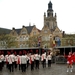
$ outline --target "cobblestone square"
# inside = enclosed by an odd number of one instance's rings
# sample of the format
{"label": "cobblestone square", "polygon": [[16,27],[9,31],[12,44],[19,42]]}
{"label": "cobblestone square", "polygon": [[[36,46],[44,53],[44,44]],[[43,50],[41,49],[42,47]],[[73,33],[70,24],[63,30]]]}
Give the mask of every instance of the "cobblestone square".
{"label": "cobblestone square", "polygon": [[57,64],[53,63],[49,69],[47,65],[46,68],[42,68],[42,65],[40,63],[40,68],[38,69],[34,69],[32,72],[29,65],[29,68],[25,71],[27,72],[23,72],[20,70],[19,72],[18,68],[13,71],[15,72],[9,72],[8,68],[7,70],[5,66],[4,67],[2,73],[0,70],[0,75],[75,75],[75,65],[73,65],[73,72],[72,73],[70,72],[66,73],[68,72],[66,72],[67,66],[66,64]]}

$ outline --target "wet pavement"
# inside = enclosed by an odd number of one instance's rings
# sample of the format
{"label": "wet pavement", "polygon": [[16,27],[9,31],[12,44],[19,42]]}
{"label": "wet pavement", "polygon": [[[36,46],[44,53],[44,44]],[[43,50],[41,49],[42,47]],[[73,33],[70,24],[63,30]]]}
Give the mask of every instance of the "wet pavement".
{"label": "wet pavement", "polygon": [[29,65],[29,68],[25,71],[27,72],[23,72],[20,70],[19,72],[18,68],[13,71],[15,72],[9,72],[8,68],[7,70],[5,65],[2,72],[0,70],[0,75],[75,75],[75,65],[73,65],[73,72],[72,73],[70,72],[66,73],[68,72],[66,72],[67,66],[66,64],[57,64],[53,63],[49,69],[47,65],[46,68],[42,68],[42,67],[41,63],[39,69],[34,69],[32,72]]}

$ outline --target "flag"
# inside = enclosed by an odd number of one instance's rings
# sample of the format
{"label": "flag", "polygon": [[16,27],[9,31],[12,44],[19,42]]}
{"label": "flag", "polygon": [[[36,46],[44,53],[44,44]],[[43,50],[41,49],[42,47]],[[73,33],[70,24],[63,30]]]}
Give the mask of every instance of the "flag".
{"label": "flag", "polygon": [[30,64],[32,64],[32,60],[30,56]]}
{"label": "flag", "polygon": [[53,47],[55,47],[56,43],[55,44],[55,40],[53,40]]}

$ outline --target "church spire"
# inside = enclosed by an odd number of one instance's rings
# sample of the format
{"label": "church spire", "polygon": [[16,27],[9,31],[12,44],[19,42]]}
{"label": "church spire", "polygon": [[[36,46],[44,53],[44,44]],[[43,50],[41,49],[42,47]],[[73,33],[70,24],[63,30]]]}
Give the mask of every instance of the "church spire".
{"label": "church spire", "polygon": [[51,0],[48,4],[47,16],[50,17],[48,16],[53,16],[53,11],[52,7],[52,3]]}
{"label": "church spire", "polygon": [[52,12],[52,4],[51,0],[48,4],[48,10],[51,10]]}

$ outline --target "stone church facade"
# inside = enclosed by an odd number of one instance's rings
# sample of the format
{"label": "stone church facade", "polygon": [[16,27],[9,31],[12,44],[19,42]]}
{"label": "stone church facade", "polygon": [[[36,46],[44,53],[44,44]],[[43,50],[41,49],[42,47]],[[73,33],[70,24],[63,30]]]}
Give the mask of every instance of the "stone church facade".
{"label": "stone church facade", "polygon": [[41,31],[41,32],[42,46],[45,47],[53,47],[53,43],[55,47],[56,46],[60,46],[61,42],[60,44],[62,36],[62,34],[63,32],[58,28],[57,21],[57,17],[56,12],[54,15],[53,12],[52,5],[51,1],[48,3],[47,16],[45,12],[44,14],[44,25]]}

